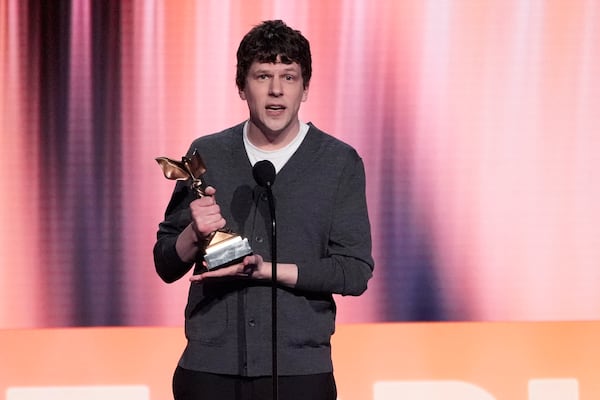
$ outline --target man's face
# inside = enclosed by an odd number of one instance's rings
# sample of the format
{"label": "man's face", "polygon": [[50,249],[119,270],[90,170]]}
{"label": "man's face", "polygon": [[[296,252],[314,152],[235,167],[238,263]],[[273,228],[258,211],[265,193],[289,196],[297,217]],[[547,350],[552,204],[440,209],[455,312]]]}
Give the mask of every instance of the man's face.
{"label": "man's face", "polygon": [[293,137],[299,130],[298,114],[301,103],[307,100],[308,87],[304,88],[300,65],[297,63],[285,64],[278,61],[274,63],[264,63],[254,62],[248,72],[245,88],[239,92],[241,98],[247,102],[250,114],[250,123],[260,130],[269,140],[274,140],[279,137]]}

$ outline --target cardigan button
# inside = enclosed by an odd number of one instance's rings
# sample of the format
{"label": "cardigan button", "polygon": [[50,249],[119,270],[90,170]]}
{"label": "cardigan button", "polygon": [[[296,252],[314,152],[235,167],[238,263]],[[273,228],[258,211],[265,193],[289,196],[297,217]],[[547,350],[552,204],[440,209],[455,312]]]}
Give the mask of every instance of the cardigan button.
{"label": "cardigan button", "polygon": [[254,319],[250,319],[248,322],[248,325],[251,327],[255,327],[256,324]]}
{"label": "cardigan button", "polygon": [[258,237],[255,237],[255,241],[258,243],[262,243],[264,240],[264,238],[260,236],[256,236]]}

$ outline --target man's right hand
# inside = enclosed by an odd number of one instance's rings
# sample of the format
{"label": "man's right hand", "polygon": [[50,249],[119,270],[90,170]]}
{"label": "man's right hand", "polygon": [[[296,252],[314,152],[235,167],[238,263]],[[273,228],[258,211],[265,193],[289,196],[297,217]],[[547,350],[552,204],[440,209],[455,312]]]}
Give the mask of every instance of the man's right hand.
{"label": "man's right hand", "polygon": [[205,195],[200,198],[195,200],[190,203],[190,207],[192,219],[192,227],[197,236],[197,241],[201,242],[214,232],[225,227],[226,223],[220,212],[220,208],[216,201],[215,195],[217,190],[213,187],[209,186],[204,190]]}
{"label": "man's right hand", "polygon": [[209,186],[205,190],[205,196],[195,200],[190,203],[190,209],[192,218],[192,222],[181,232],[177,239],[176,246],[176,250],[182,261],[189,262],[193,262],[196,258],[199,252],[203,252],[209,238],[212,233],[225,227],[226,223],[220,212],[220,208],[217,203],[214,196],[216,192],[215,188]]}

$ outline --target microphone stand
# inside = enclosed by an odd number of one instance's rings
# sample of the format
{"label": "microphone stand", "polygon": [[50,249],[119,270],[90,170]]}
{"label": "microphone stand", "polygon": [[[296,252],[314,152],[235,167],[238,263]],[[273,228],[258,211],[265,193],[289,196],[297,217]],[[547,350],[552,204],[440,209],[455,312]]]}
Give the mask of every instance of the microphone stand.
{"label": "microphone stand", "polygon": [[274,198],[272,190],[272,186],[276,176],[276,170],[272,163],[268,160],[263,160],[256,163],[253,167],[253,175],[258,185],[266,188],[272,227],[271,232],[271,271],[272,275],[271,282],[272,332],[272,366],[273,400],[278,400],[278,380],[277,361],[278,357],[277,332],[277,249],[276,221]]}
{"label": "microphone stand", "polygon": [[278,357],[277,342],[277,282],[277,242],[275,208],[273,195],[271,186],[271,182],[266,182],[267,194],[271,219],[271,261],[272,279],[271,292],[272,314],[272,364],[273,400],[278,400],[278,378],[277,361]]}

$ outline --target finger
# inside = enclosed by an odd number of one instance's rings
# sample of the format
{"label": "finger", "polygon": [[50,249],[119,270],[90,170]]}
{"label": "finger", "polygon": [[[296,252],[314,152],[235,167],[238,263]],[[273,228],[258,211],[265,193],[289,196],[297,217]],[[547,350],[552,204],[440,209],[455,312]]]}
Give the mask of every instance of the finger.
{"label": "finger", "polygon": [[204,189],[205,196],[209,196],[211,197],[215,195],[216,194],[216,190],[215,188],[211,186],[207,186],[205,190]]}
{"label": "finger", "polygon": [[225,267],[214,270],[211,270],[198,275],[194,275],[190,277],[190,281],[194,282],[198,282],[203,281],[207,279],[238,276],[248,276],[244,271],[244,267],[241,263]]}
{"label": "finger", "polygon": [[220,208],[217,204],[209,205],[203,202],[201,204],[198,199],[196,203],[192,203],[190,208],[193,221],[200,227],[207,225],[220,225],[225,223],[224,219],[220,212]]}
{"label": "finger", "polygon": [[195,199],[190,203],[190,207],[204,207],[211,206],[216,204],[216,201],[214,197],[210,196],[203,196],[203,197]]}
{"label": "finger", "polygon": [[257,254],[253,254],[245,257],[242,262],[245,266],[252,265],[257,265],[261,263],[262,263],[263,260],[261,256]]}

